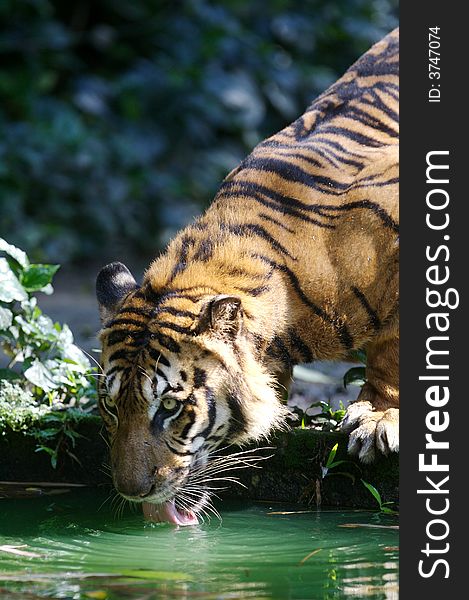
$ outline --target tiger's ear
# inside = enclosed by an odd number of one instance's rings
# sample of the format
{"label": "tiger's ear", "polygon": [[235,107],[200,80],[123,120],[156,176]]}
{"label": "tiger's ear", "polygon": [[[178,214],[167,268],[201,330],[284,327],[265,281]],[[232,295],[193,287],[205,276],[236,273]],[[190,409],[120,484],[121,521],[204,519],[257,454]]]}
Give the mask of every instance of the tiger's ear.
{"label": "tiger's ear", "polygon": [[240,297],[225,295],[218,295],[209,301],[203,308],[200,314],[199,319],[198,332],[202,333],[209,330],[226,338],[234,339],[239,331],[242,321],[242,309]]}
{"label": "tiger's ear", "polygon": [[139,287],[129,270],[125,265],[119,262],[113,262],[102,268],[97,277],[96,282],[96,294],[99,305],[99,310],[102,323],[112,317],[116,313],[119,302],[130,292],[133,291]]}

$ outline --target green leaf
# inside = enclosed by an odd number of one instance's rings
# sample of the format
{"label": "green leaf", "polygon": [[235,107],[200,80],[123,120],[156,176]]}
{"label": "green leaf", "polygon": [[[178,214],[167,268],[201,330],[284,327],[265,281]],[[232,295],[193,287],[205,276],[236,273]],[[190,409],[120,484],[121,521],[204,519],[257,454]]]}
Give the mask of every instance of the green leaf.
{"label": "green leaf", "polygon": [[355,367],[348,370],[345,374],[343,379],[344,387],[347,387],[348,384],[362,386],[366,381],[366,371],[365,367]]}
{"label": "green leaf", "polygon": [[22,272],[20,280],[24,288],[29,292],[33,292],[40,291],[50,284],[55,274],[60,267],[60,265],[41,264],[32,264]]}
{"label": "green leaf", "polygon": [[13,320],[13,314],[8,308],[2,307],[0,305],[0,330],[4,330],[6,329],[12,324]]}
{"label": "green leaf", "polygon": [[373,496],[378,503],[380,507],[381,509],[382,507],[382,500],[380,494],[376,488],[371,484],[361,479],[361,480],[363,484]]}
{"label": "green leaf", "polygon": [[385,506],[381,506],[381,512],[385,513],[386,514],[390,514],[395,515],[399,514],[399,512],[395,510]]}
{"label": "green leaf", "polygon": [[0,301],[9,303],[16,301],[23,301],[28,299],[28,295],[16,276],[11,269],[6,258],[0,258]]}
{"label": "green leaf", "polygon": [[331,466],[333,463],[338,447],[338,443],[336,443],[331,450],[328,457],[326,464],[326,468],[331,468]]}
{"label": "green leaf", "polygon": [[25,252],[15,246],[8,243],[2,238],[0,238],[0,251],[4,252],[17,261],[22,268],[28,268],[30,263],[28,258]]}
{"label": "green leaf", "polygon": [[43,439],[41,438],[47,439],[54,438],[60,431],[60,429],[50,428],[41,428],[37,434],[36,434],[38,439]]}
{"label": "green leaf", "polygon": [[49,370],[37,359],[35,359],[30,367],[24,372],[24,376],[34,385],[40,388],[46,392],[50,391],[58,387],[54,380]]}
{"label": "green leaf", "polygon": [[41,445],[36,448],[35,452],[44,451],[50,455],[51,465],[54,469],[56,468],[57,464],[58,455],[57,454],[57,450],[55,449],[49,448],[51,447]]}
{"label": "green leaf", "polygon": [[0,380],[9,380],[9,381],[21,379],[21,375],[11,369],[5,368],[1,368],[0,371]]}

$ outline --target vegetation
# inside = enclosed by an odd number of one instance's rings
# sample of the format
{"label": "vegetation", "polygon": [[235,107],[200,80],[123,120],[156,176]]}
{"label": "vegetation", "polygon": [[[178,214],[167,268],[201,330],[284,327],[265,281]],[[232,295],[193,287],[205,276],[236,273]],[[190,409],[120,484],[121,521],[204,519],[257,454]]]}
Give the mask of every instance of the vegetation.
{"label": "vegetation", "polygon": [[[341,465],[347,465],[352,468],[352,470],[361,474],[362,470],[360,464],[355,461],[349,460],[336,460],[336,455],[340,446],[337,442],[331,449],[327,458],[325,464],[321,465],[322,477],[323,479],[331,476],[343,476],[351,479],[354,485],[356,482],[356,476],[348,470],[337,471],[337,467]],[[390,515],[398,515],[397,511],[391,508],[394,502],[383,502],[380,492],[370,483],[361,478],[359,479],[362,484],[378,503],[379,511],[382,513]]]}
{"label": "vegetation", "polygon": [[[312,427],[326,431],[332,431],[336,430],[340,422],[343,418],[345,414],[345,408],[341,400],[338,409],[335,409],[330,402],[320,401],[311,404],[305,411],[301,411],[298,407],[293,407],[293,412],[301,412],[301,428]],[[320,412],[311,414],[311,410],[318,407],[320,407]]]}
{"label": "vegetation", "polygon": [[7,367],[0,370],[0,378],[14,381],[26,391],[31,391],[40,402],[45,402],[50,406],[62,405],[87,407],[95,401],[95,388],[90,380],[91,366],[86,356],[73,342],[73,335],[66,324],[55,323],[39,309],[35,295],[36,292],[52,293],[51,281],[59,265],[39,264],[31,264],[27,256],[24,252],[0,238],[0,269],[0,344],[9,360]]}
{"label": "vegetation", "polygon": [[7,361],[6,366],[0,369],[0,434],[4,434],[7,429],[24,432],[35,437],[38,444],[37,449],[49,453],[53,467],[57,464],[58,454],[65,440],[69,441],[64,450],[73,457],[72,448],[78,435],[73,427],[96,406],[96,392],[92,378],[93,370],[86,356],[73,342],[73,336],[68,326],[55,323],[39,309],[34,293],[41,292],[49,294],[53,292],[51,281],[59,266],[46,264],[32,264],[24,252],[0,238],[0,345],[3,350]]}
{"label": "vegetation", "polygon": [[396,515],[399,513],[389,506],[395,503],[391,502],[383,502],[380,494],[376,488],[372,485],[370,483],[366,482],[361,478],[361,482],[365,487],[372,495],[377,502],[379,507],[380,512],[387,514],[391,514]]}
{"label": "vegetation", "polygon": [[181,2],[146,0],[77,0],[69,3],[56,0],[5,0],[0,3],[0,175],[0,235],[23,248],[27,246],[33,259],[43,262],[94,257],[132,251],[154,255],[155,248],[211,200],[224,176],[260,141],[299,115],[315,96],[335,80],[370,45],[397,25],[397,0],[275,0],[269,3],[262,0],[185,0]]}

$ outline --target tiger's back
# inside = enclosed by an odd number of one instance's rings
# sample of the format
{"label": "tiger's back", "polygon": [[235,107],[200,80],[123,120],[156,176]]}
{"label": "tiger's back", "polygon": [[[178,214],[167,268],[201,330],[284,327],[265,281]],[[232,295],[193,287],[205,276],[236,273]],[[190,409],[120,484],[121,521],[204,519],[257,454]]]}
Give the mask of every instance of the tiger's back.
{"label": "tiger's back", "polygon": [[[284,334],[283,341],[291,349],[292,363],[341,357],[350,349],[362,346],[396,314],[398,299],[398,34],[397,30],[380,42],[347,71],[343,78],[312,104],[304,115],[285,129],[260,144],[224,181],[215,200],[204,216],[181,233],[171,244],[167,254],[154,263],[146,277],[160,288],[185,280],[198,283],[218,281],[220,294],[246,292],[248,296],[263,297],[263,310],[272,301],[278,306],[278,289],[265,283],[272,268],[282,271],[294,291],[288,301],[289,322],[311,322],[310,332],[295,332],[299,340],[296,349]],[[264,253],[264,279],[252,264]],[[227,273],[233,266],[235,278]]]}

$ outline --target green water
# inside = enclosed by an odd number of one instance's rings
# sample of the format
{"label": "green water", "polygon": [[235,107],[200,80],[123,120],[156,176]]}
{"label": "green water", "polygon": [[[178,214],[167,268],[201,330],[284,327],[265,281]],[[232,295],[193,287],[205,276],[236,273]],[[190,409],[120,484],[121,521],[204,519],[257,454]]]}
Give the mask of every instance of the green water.
{"label": "green water", "polygon": [[[398,534],[395,517],[362,511],[329,511],[283,514],[271,513],[301,510],[294,506],[263,504],[244,506],[221,503],[222,523],[215,519],[195,527],[176,528],[166,524],[145,524],[140,514],[130,510],[118,519],[108,502],[99,508],[106,496],[99,492],[83,490],[62,495],[33,498],[0,499],[0,596],[3,600],[44,598],[113,600],[131,598],[145,600],[173,598],[186,599],[282,598],[305,599],[370,598],[393,600],[398,599]],[[13,554],[11,550],[29,553],[25,555]]]}

